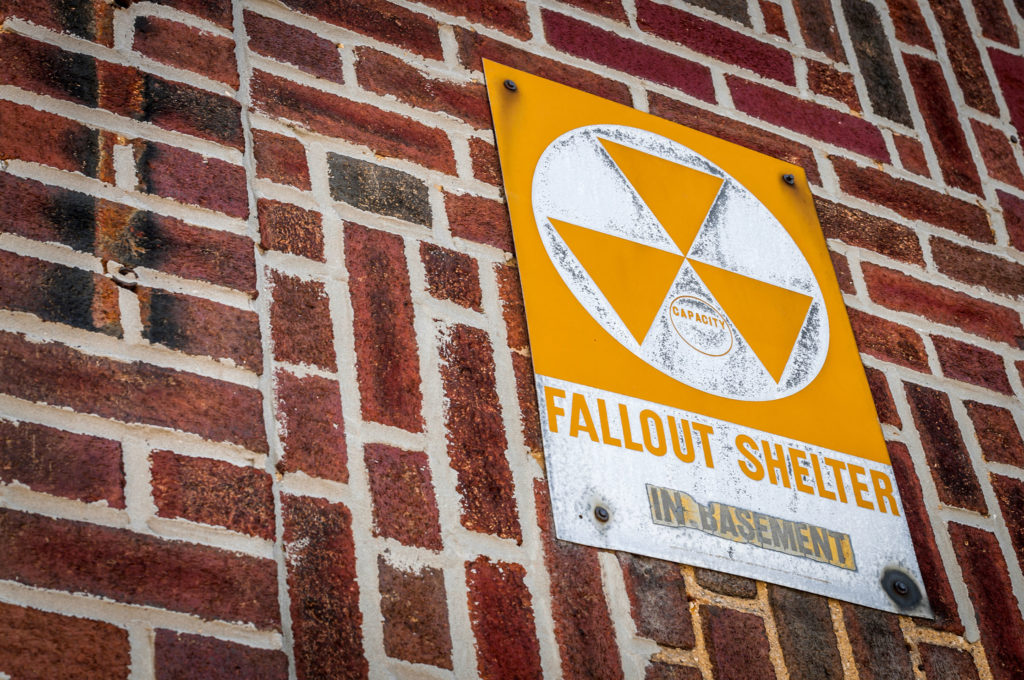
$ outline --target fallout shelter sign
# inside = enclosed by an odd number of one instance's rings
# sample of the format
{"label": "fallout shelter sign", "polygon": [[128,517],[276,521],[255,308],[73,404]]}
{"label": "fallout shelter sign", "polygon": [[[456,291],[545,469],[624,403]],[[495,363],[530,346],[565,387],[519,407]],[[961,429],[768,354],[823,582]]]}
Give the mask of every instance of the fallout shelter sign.
{"label": "fallout shelter sign", "polygon": [[895,480],[850,326],[802,169],[679,125],[495,63],[484,65],[522,280],[557,536],[565,540],[722,570],[886,610],[928,616],[930,612]]}

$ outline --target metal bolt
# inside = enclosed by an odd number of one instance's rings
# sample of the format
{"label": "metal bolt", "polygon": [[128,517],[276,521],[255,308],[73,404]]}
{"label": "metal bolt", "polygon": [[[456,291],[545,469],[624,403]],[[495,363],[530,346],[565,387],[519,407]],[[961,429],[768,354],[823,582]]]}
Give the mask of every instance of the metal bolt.
{"label": "metal bolt", "polygon": [[610,517],[610,513],[605,507],[601,506],[596,506],[594,512],[596,519],[601,522],[605,522],[609,521]]}
{"label": "metal bolt", "polygon": [[897,580],[893,582],[893,590],[898,594],[902,596],[906,596],[910,591],[910,587],[905,581],[901,580]]}
{"label": "metal bolt", "polygon": [[514,80],[509,79],[504,80],[504,87],[508,90],[512,92],[517,92],[517,85]]}
{"label": "metal bolt", "polygon": [[1015,135],[1011,135],[1010,139],[1012,143],[1016,144],[1019,141],[1017,136]]}
{"label": "metal bolt", "polygon": [[791,186],[795,185],[795,176],[792,174],[785,174],[781,176],[785,183]]}
{"label": "metal bolt", "polygon": [[882,588],[893,602],[902,610],[911,610],[917,607],[922,599],[922,594],[919,588],[909,575],[896,568],[888,568],[884,572],[881,579]]}

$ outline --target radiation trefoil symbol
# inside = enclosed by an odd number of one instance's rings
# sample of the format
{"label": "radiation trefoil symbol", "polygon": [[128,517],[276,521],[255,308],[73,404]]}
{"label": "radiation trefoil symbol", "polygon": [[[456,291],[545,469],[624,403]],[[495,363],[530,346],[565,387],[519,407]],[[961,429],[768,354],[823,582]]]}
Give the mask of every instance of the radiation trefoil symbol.
{"label": "radiation trefoil symbol", "polygon": [[822,369],[828,349],[829,328],[824,299],[810,266],[783,226],[753,194],[715,164],[677,142],[637,128],[609,125],[580,127],[560,136],[545,149],[534,171],[532,192],[534,215],[547,253],[571,293],[603,329],[641,360],[682,383],[714,395],[748,401],[775,400],[795,393],[809,384]]}

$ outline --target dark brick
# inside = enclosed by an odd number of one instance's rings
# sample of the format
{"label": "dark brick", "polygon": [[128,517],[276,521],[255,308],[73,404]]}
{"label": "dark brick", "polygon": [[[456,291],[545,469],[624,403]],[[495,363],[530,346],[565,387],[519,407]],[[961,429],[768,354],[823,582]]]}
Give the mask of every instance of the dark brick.
{"label": "dark brick", "polygon": [[984,459],[988,461],[1013,465],[1024,468],[1024,439],[1011,411],[1002,407],[966,400],[965,406],[972,421],[977,439]]}
{"label": "dark brick", "polygon": [[922,661],[922,666],[928,680],[978,680],[979,676],[971,654],[966,651],[924,643],[919,643],[918,648]]}
{"label": "dark brick", "polygon": [[43,402],[119,420],[185,430],[216,441],[229,441],[259,452],[267,450],[262,414],[260,393],[254,389],[192,374],[136,362],[128,363],[89,355],[56,343],[35,344],[16,334],[0,333],[0,374],[5,376],[4,393],[24,399]]}
{"label": "dark brick", "polygon": [[[428,168],[451,174],[455,173],[455,160],[449,139],[443,131],[422,124],[408,117],[382,110],[370,105],[353,101],[257,70],[252,79],[253,107],[270,115],[291,120],[313,131],[327,136],[340,138],[364,146],[383,156],[407,159]],[[354,3],[346,3],[347,8]]]}
{"label": "dark brick", "polygon": [[889,154],[880,130],[862,118],[830,109],[756,83],[729,76],[727,80],[735,104],[738,109],[769,122],[885,162],[889,162]]}
{"label": "dark brick", "polygon": [[951,522],[949,526],[951,539],[975,613],[981,640],[994,680],[1012,680],[1019,677],[1020,669],[1024,667],[1024,625],[1004,558],[995,535],[981,529]]}
{"label": "dark brick", "polygon": [[908,367],[926,373],[931,373],[923,341],[918,333],[911,328],[886,319],[868,314],[849,307],[848,313],[859,351],[880,359]]}
{"label": "dark brick", "polygon": [[94,246],[94,237],[96,218],[96,199],[85,194],[24,179],[5,173],[0,173],[0,231],[36,240],[58,242],[80,251],[91,252]]}
{"label": "dark brick", "polygon": [[939,498],[945,504],[963,508],[984,514],[988,511],[980,484],[971,463],[969,454],[965,446],[947,395],[932,389],[904,382],[905,389]]}
{"label": "dark brick", "polygon": [[91,503],[103,502],[111,507],[124,508],[124,473],[120,443],[102,438],[58,430],[38,424],[0,420],[0,480],[7,484],[20,483],[35,491]]}
{"label": "dark brick", "polygon": [[825,238],[835,238],[855,246],[868,249],[894,259],[924,267],[924,260],[918,235],[915,230],[897,222],[876,216],[848,206],[819,198],[815,198],[815,205]]}
{"label": "dark brick", "polygon": [[709,69],[703,65],[636,41],[630,40],[582,21],[544,9],[542,15],[547,40],[555,49],[643,78],[675,88],[690,95],[709,102],[715,102],[714,88]]}
{"label": "dark brick", "polygon": [[828,0],[795,0],[794,5],[804,41],[809,48],[822,52],[835,61],[845,63],[846,59],[834,17]]}
{"label": "dark brick", "polygon": [[445,207],[451,231],[454,236],[467,239],[499,248],[511,253],[514,249],[511,227],[506,206],[500,202],[467,194],[446,193],[444,194]]}
{"label": "dark brick", "polygon": [[284,652],[277,650],[254,648],[214,638],[162,629],[157,629],[154,638],[154,663],[156,680],[227,680],[239,678],[247,678],[253,680],[285,680],[288,676],[288,659]]}
{"label": "dark brick", "polygon": [[944,179],[947,184],[980,195],[982,191],[979,175],[958,116],[957,106],[953,102],[940,65],[936,62],[918,55],[906,54],[904,60],[913,85],[919,107]]}
{"label": "dark brick", "polygon": [[822,680],[843,678],[844,674],[828,602],[824,597],[779,586],[770,585],[767,590],[774,616],[780,644],[791,680]]}
{"label": "dark brick", "polygon": [[845,104],[852,110],[862,111],[861,105],[852,73],[840,71],[831,64],[809,60],[807,64],[808,72],[808,84],[812,92],[829,97]]}
{"label": "dark brick", "polygon": [[930,177],[930,172],[922,143],[916,139],[897,134],[893,134],[893,138],[902,166],[907,170],[924,177]]}
{"label": "dark brick", "polygon": [[987,173],[991,178],[1024,190],[1024,176],[1017,162],[1010,142],[1002,131],[972,119],[971,123],[975,138],[978,143]]}
{"label": "dark brick", "polygon": [[1013,393],[1005,368],[1002,357],[998,354],[970,344],[939,336],[932,336],[936,351],[945,376],[973,384],[1009,395]]}
{"label": "dark brick", "polygon": [[861,680],[913,680],[914,676],[909,651],[909,646],[904,640],[898,618],[892,614],[851,604],[843,603],[842,608],[848,636]]}
{"label": "dark brick", "polygon": [[622,0],[564,0],[566,3],[608,18],[625,23],[627,20],[626,14],[622,4]]}
{"label": "dark brick", "polygon": [[427,187],[423,181],[405,172],[366,161],[331,153],[328,157],[330,190],[333,199],[351,204],[359,209],[430,227],[432,220]]}
{"label": "dark brick", "polygon": [[769,642],[766,634],[763,620],[755,615],[716,606],[706,605],[699,607],[705,644],[715,678],[734,680],[764,680],[777,677],[769,657]]}
{"label": "dark brick", "polygon": [[442,381],[446,403],[446,422],[449,461],[458,474],[457,488],[462,500],[461,523],[468,529],[522,542],[511,470],[506,456],[507,442],[495,382],[495,369],[490,341],[485,331],[463,325],[454,325],[445,331],[439,348]]}
{"label": "dark brick", "polygon": [[616,554],[623,573],[626,589],[630,602],[632,615],[639,636],[651,639],[661,645],[691,649],[695,643],[695,636],[690,616],[684,580],[679,565],[657,559],[620,552]]}
{"label": "dark brick", "polygon": [[283,473],[301,471],[311,476],[328,479],[344,483],[348,483],[347,450],[344,433],[344,422],[339,387],[336,382],[317,376],[299,377],[283,370],[276,373],[276,406],[284,454],[277,467]]}
{"label": "dark brick", "polygon": [[809,147],[779,135],[717,115],[686,103],[666,97],[658,93],[649,92],[649,107],[651,113],[760,152],[803,167],[811,184],[820,184],[821,180],[813,152]]}
{"label": "dark brick", "polygon": [[1009,110],[1011,120],[1019,135],[1024,133],[1024,58],[991,47],[988,52],[1001,92]]}
{"label": "dark brick", "polygon": [[1024,570],[1024,483],[1020,480],[993,474],[991,479],[1006,526],[1020,566]]}
{"label": "dark brick", "polygon": [[646,666],[644,680],[703,680],[703,675],[699,668],[678,665],[660,662],[651,662]]}
{"label": "dark brick", "polygon": [[469,137],[469,144],[473,174],[476,179],[497,186],[501,186],[501,172],[496,148],[492,144],[476,137]]}
{"label": "dark brick", "polygon": [[135,18],[133,49],[157,61],[190,71],[226,83],[237,90],[239,82],[234,53],[234,40],[203,31],[197,28],[159,17],[143,16]]}
{"label": "dark brick", "polygon": [[952,0],[930,0],[930,5],[943,36],[950,63],[967,105],[994,116],[999,116],[999,109],[989,83],[988,77],[982,64],[980,54],[960,3]]}
{"label": "dark brick", "polygon": [[336,370],[333,329],[328,298],[325,285],[318,281],[307,281],[278,272],[271,272],[270,277],[273,299],[270,311],[275,358],[279,361],[297,364],[307,364],[331,371]]}
{"label": "dark brick", "polygon": [[540,529],[544,551],[544,562],[550,576],[551,605],[563,676],[571,680],[595,678],[621,680],[623,676],[621,659],[608,606],[604,597],[601,570],[596,549],[579,544],[562,541],[555,537],[547,483],[539,478],[533,482],[538,524]]}
{"label": "dark brick", "polygon": [[6,20],[7,16],[16,16],[50,29],[102,44],[108,47],[113,46],[113,18],[114,6],[102,0],[86,0],[72,3],[49,0],[8,0],[0,3],[0,21]]}
{"label": "dark brick", "polygon": [[405,451],[385,444],[368,444],[365,448],[365,459],[373,503],[374,535],[395,539],[403,544],[438,550],[443,549],[437,502],[432,482],[428,457],[424,452]]}
{"label": "dark brick", "polygon": [[44,517],[7,509],[0,509],[0,546],[5,557],[0,563],[0,577],[35,587],[87,593],[127,603],[160,607],[193,614],[208,619],[251,622],[260,628],[276,628],[279,624],[275,562],[269,559],[257,558],[181,541],[164,540],[124,530]]}
{"label": "dark brick", "polygon": [[429,293],[436,298],[449,300],[463,307],[481,311],[481,292],[479,278],[479,269],[477,261],[469,255],[424,242],[420,246],[420,256],[425,269]]}
{"label": "dark brick", "polygon": [[398,46],[429,58],[439,59],[443,57],[437,24],[433,19],[382,0],[348,0],[343,4],[328,0],[284,0],[286,6],[313,16],[324,21]]}
{"label": "dark brick", "polygon": [[637,0],[637,24],[643,30],[724,62],[748,69],[760,75],[791,85],[796,85],[793,57],[786,51],[740,33],[714,22],[666,5],[656,4],[650,0]]}
{"label": "dark brick", "polygon": [[229,29],[232,27],[232,4],[230,0],[152,0],[159,4],[169,6],[184,12],[193,14]]}
{"label": "dark brick", "polygon": [[865,82],[872,107],[877,114],[908,126],[914,126],[903,90],[900,76],[876,8],[866,0],[843,0],[841,4],[847,22],[856,59]]}
{"label": "dark brick", "polygon": [[338,45],[310,31],[246,10],[244,14],[244,22],[248,39],[249,49],[263,55],[295,66],[306,73],[338,83],[344,82]]}
{"label": "dark brick", "polygon": [[865,367],[865,372],[879,419],[882,423],[892,425],[898,428],[902,428],[902,423],[893,398],[884,372],[876,368]]}
{"label": "dark brick", "polygon": [[30,680],[49,678],[88,678],[92,680],[125,680],[129,677],[131,658],[127,631],[108,623],[41,611],[0,602],[0,637],[3,641],[0,651],[0,670],[11,678]]}
{"label": "dark brick", "polygon": [[238,365],[258,373],[262,373],[262,351],[260,343],[259,318],[255,312],[231,307],[205,299],[143,287],[138,287],[137,292],[139,298],[143,337],[151,342],[191,354],[227,359]]}
{"label": "dark brick", "polygon": [[96,177],[99,159],[99,136],[98,131],[62,117],[10,102],[0,100],[0,160],[18,159],[50,166],[63,170],[78,172],[91,177]]}
{"label": "dark brick", "polygon": [[256,163],[257,176],[279,183],[291,185],[308,191],[311,187],[305,148],[298,140],[262,130],[253,129],[253,151]]}
{"label": "dark brick", "polygon": [[260,198],[257,205],[262,248],[284,252],[324,262],[324,250],[322,220],[320,213],[304,209],[291,204]]}
{"label": "dark brick", "polygon": [[1024,200],[1010,194],[997,190],[997,196],[1004,215],[1005,224],[1011,246],[1020,251],[1024,251]]}
{"label": "dark brick", "polygon": [[484,129],[492,127],[485,86],[481,83],[467,83],[461,84],[447,80],[427,77],[405,60],[369,47],[358,47],[356,51],[356,72],[359,83],[363,88],[384,95],[391,95],[417,108],[448,113],[467,122],[474,127]]}
{"label": "dark brick", "polygon": [[513,367],[515,373],[518,399],[524,443],[530,452],[540,453],[543,447],[540,420],[535,383],[535,378],[530,357],[517,353],[512,353]]}
{"label": "dark brick", "polygon": [[477,667],[480,677],[486,680],[501,678],[539,678],[543,676],[532,607],[532,598],[525,582],[526,571],[521,565],[503,562],[492,562],[488,557],[480,557],[465,564],[470,622],[476,639]]}
{"label": "dark brick", "polygon": [[428,664],[452,670],[452,647],[443,574],[439,569],[424,567],[417,571],[407,571],[392,566],[386,562],[382,556],[378,556],[378,571],[385,652],[388,656],[415,663]]}
{"label": "dark brick", "polygon": [[223,461],[175,455],[172,451],[155,451],[150,455],[153,497],[157,508],[157,514],[163,517],[180,518],[204,524],[222,526],[235,531],[273,540],[275,532],[272,480],[268,474],[253,467],[239,467]]}
{"label": "dark brick", "polygon": [[296,496],[283,496],[282,501],[284,520],[284,544],[290,600],[296,675],[299,680],[330,677],[365,678],[368,674],[368,664],[364,656],[361,631],[362,617],[360,610],[350,512],[345,506],[321,499]]}
{"label": "dark brick", "polygon": [[759,5],[765,25],[765,29],[768,33],[782,38],[788,41],[789,35],[783,10],[781,6],[767,0],[759,0]]}
{"label": "dark brick", "polygon": [[137,146],[136,161],[141,187],[145,192],[219,211],[233,217],[246,218],[249,213],[248,198],[244,168],[217,159],[204,157],[199,154],[180,148],[154,142],[142,142]]}
{"label": "dark brick", "polygon": [[845,256],[837,252],[830,251],[829,254],[839,287],[842,293],[851,294],[856,294],[856,289],[849,263]]}
{"label": "dark brick", "polygon": [[0,82],[38,93],[93,107],[98,106],[100,85],[97,72],[96,60],[92,56],[64,51],[56,46],[40,42],[13,32],[0,33],[0,47],[5,57],[0,66]]}
{"label": "dark brick", "polygon": [[862,269],[871,299],[887,308],[911,313],[994,340],[1007,343],[1015,347],[1024,347],[1024,331],[1019,316],[1014,310],[958,292],[925,283],[896,271],[867,263],[862,263]]}
{"label": "dark brick", "polygon": [[985,211],[977,205],[932,190],[909,181],[893,178],[883,171],[874,168],[860,167],[851,161],[836,157],[831,157],[843,192],[889,208],[909,219],[924,221],[985,243],[994,243],[994,236]]}
{"label": "dark brick", "polygon": [[348,223],[345,228],[345,261],[350,275],[349,283],[354,319],[355,352],[363,418],[415,432],[421,431],[423,427],[419,356],[414,324],[414,309],[402,237]]}
{"label": "dark brick", "polygon": [[896,38],[910,45],[916,45],[930,50],[934,48],[929,28],[922,15],[917,0],[887,0],[888,13],[894,25]]}
{"label": "dark brick", "polygon": [[696,568],[695,572],[697,583],[702,587],[715,592],[733,597],[749,599],[757,597],[757,585],[753,580],[738,576],[708,569]]}
{"label": "dark brick", "polygon": [[1001,42],[1012,47],[1017,47],[1019,43],[1017,35],[1014,29],[1014,24],[1004,4],[998,0],[976,0],[972,1],[984,37]]}
{"label": "dark brick", "polygon": [[751,22],[747,3],[743,0],[682,0],[683,4],[699,7],[705,9],[749,27],[751,26]]}

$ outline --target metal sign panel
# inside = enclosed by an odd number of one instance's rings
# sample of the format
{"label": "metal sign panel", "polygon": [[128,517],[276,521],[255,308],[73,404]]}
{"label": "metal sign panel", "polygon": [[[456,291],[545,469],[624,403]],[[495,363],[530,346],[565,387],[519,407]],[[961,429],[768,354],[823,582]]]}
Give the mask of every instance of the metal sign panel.
{"label": "metal sign panel", "polygon": [[556,531],[560,539],[722,570],[890,611],[931,616],[891,465],[848,319],[802,169],[706,134],[489,61],[485,70],[524,294]]}

